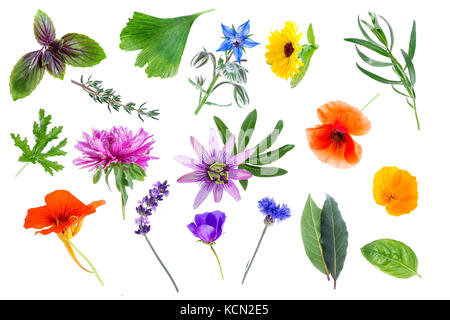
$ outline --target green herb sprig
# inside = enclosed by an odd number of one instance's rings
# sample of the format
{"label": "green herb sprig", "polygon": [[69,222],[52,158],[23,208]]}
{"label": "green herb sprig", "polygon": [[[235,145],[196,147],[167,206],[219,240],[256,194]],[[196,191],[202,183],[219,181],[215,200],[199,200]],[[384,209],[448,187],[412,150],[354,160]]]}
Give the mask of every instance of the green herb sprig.
{"label": "green herb sprig", "polygon": [[[399,80],[390,80],[371,72],[363,68],[357,63],[357,68],[363,73],[369,77],[379,82],[390,85],[395,92],[405,97],[408,104],[414,111],[418,129],[420,131],[420,125],[417,112],[416,103],[416,94],[414,88],[416,81],[416,75],[415,68],[413,64],[413,59],[415,55],[416,47],[416,23],[414,20],[411,32],[408,52],[401,50],[402,55],[405,62],[404,66],[393,56],[394,36],[393,29],[387,20],[382,16],[369,12],[370,19],[370,23],[362,20],[358,16],[358,25],[361,32],[365,39],[349,38],[344,39],[344,40],[355,44],[357,53],[364,62],[373,67],[379,68],[388,67],[392,69]],[[373,59],[369,57],[359,50],[358,45],[366,48],[390,61],[381,61]],[[380,25],[380,19],[386,24],[389,30],[389,37],[386,36],[386,33]],[[364,26],[377,38],[375,39],[366,32]],[[402,91],[395,86],[402,86],[406,92]]]}
{"label": "green herb sprig", "polygon": [[[227,104],[220,104],[209,101],[210,96],[215,90],[224,85],[229,85],[233,87],[233,96],[236,103],[241,108],[249,104],[249,97],[243,85],[247,82],[247,70],[236,61],[230,61],[233,55],[233,51],[231,50],[227,51],[224,58],[220,57],[217,59],[214,54],[204,49],[195,55],[191,62],[191,67],[199,68],[205,65],[210,61],[212,64],[212,69],[211,82],[206,86],[204,86],[206,79],[202,76],[196,77],[196,80],[188,79],[191,84],[199,91],[199,95],[198,104],[195,113],[197,115],[204,105],[223,107],[228,107],[232,105],[231,103]],[[217,83],[222,76],[224,80],[218,83]],[[245,61],[245,58],[240,61]]]}
{"label": "green herb sprig", "polygon": [[31,163],[35,164],[38,163],[43,167],[45,171],[49,173],[53,176],[53,171],[58,171],[63,170],[64,166],[55,161],[48,160],[48,158],[56,156],[65,156],[67,153],[61,149],[67,144],[67,138],[65,138],[45,152],[44,150],[50,142],[57,139],[63,128],[62,126],[54,127],[49,131],[47,132],[48,127],[51,122],[51,115],[45,116],[45,112],[44,109],[39,109],[39,122],[34,122],[33,129],[33,134],[36,142],[32,149],[29,145],[27,138],[22,139],[20,134],[10,133],[11,137],[14,141],[15,145],[22,150],[23,154],[19,157],[19,162],[27,162],[16,175],[17,176]]}
{"label": "green herb sprig", "polygon": [[[273,130],[268,136],[255,146],[255,153],[237,168],[248,171],[257,177],[274,177],[286,174],[288,171],[284,169],[275,167],[266,167],[266,165],[270,164],[281,158],[295,147],[294,145],[290,144],[285,145],[275,150],[265,152],[275,143],[284,126],[283,120],[279,120]],[[234,147],[233,155],[242,152],[248,146],[256,126],[257,118],[257,113],[256,109],[247,115],[243,122],[238,136],[237,143]],[[224,145],[232,134],[231,132],[222,120],[218,117],[214,117],[214,120]],[[239,180],[240,183],[244,190],[246,190],[248,186],[248,180]]]}
{"label": "green herb sprig", "polygon": [[148,110],[144,106],[147,102],[142,103],[138,108],[135,109],[136,103],[130,102],[123,104],[121,100],[121,96],[117,94],[115,90],[110,88],[105,90],[102,86],[103,81],[97,80],[91,80],[91,75],[85,82],[82,75],[79,81],[71,80],[72,83],[80,87],[89,94],[90,97],[96,102],[102,104],[106,104],[110,112],[112,112],[111,108],[116,111],[125,110],[129,114],[136,112],[140,120],[144,122],[143,116],[158,120],[159,110]]}

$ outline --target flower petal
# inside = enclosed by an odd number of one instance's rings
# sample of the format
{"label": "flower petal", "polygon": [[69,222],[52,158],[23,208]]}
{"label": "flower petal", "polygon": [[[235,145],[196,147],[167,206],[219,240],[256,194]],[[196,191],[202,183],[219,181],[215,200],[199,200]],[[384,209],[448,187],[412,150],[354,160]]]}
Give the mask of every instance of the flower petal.
{"label": "flower petal", "polygon": [[203,177],[203,173],[199,171],[195,171],[190,173],[189,173],[182,176],[176,181],[179,183],[188,183],[197,182],[201,181]]}
{"label": "flower petal", "polygon": [[249,38],[245,38],[242,42],[241,45],[246,48],[252,48],[260,44],[260,43],[257,42]]}
{"label": "flower petal", "polygon": [[219,184],[214,184],[213,191],[214,199],[216,203],[220,202],[222,198],[223,194],[223,186]]}
{"label": "flower petal", "polygon": [[197,227],[195,223],[193,222],[188,225],[187,224],[187,228],[193,233],[194,237],[196,234]]}
{"label": "flower petal", "polygon": [[216,133],[214,129],[210,129],[209,147],[211,158],[216,161],[218,160],[217,158],[220,152],[218,140]]}
{"label": "flower petal", "polygon": [[210,243],[214,241],[216,238],[216,230],[212,226],[206,225],[201,225],[200,227],[199,225],[196,231],[196,236],[206,243]]}
{"label": "flower petal", "polygon": [[233,135],[231,136],[230,136],[224,146],[223,151],[225,159],[224,160],[223,158],[224,162],[229,159],[232,155],[234,151],[235,141],[235,136]]}
{"label": "flower petal", "polygon": [[229,178],[235,180],[246,180],[252,177],[253,175],[249,172],[247,170],[237,169],[233,169],[229,170]]}
{"label": "flower petal", "polygon": [[314,128],[310,128],[306,129],[306,134],[309,146],[313,151],[316,150],[321,150],[329,147],[331,143],[331,140],[329,139],[333,129],[333,125],[328,124],[326,125],[319,125]]}
{"label": "flower petal", "polygon": [[222,24],[221,23],[223,34],[225,37],[225,38],[229,39],[233,38],[236,34],[236,31],[229,27]]}
{"label": "flower petal", "polygon": [[183,156],[175,156],[175,160],[184,165],[192,169],[197,170],[201,167],[201,162],[198,161],[198,160]]}
{"label": "flower petal", "polygon": [[237,47],[234,47],[233,49],[233,53],[236,59],[239,63],[241,63],[241,59],[243,54],[243,50],[241,46]]}
{"label": "flower petal", "polygon": [[238,189],[234,183],[234,182],[230,180],[227,184],[224,185],[224,189],[237,201],[241,200],[241,198],[240,193]]}
{"label": "flower petal", "polygon": [[350,135],[347,135],[346,139],[344,157],[346,162],[351,166],[353,166],[359,163],[361,159],[362,155],[362,149],[360,145],[356,142],[354,141]]}
{"label": "flower petal", "polygon": [[200,190],[198,193],[194,202],[194,209],[198,208],[204,200],[205,200],[212,190],[213,186],[214,183],[208,182],[204,182],[201,186]]}
{"label": "flower petal", "polygon": [[245,37],[249,34],[250,30],[250,28],[249,19],[248,21],[244,23],[238,27],[237,32],[240,37]]}
{"label": "flower petal", "polygon": [[237,166],[246,161],[256,150],[253,147],[252,149],[248,149],[243,151],[232,157],[229,161],[229,163],[233,166]]}
{"label": "flower petal", "polygon": [[212,163],[211,157],[203,146],[196,138],[191,136],[191,142],[192,146],[200,161],[210,164]]}
{"label": "flower petal", "polygon": [[233,42],[227,39],[228,40],[224,40],[221,45],[216,51],[227,51],[231,49],[232,49],[233,45]]}

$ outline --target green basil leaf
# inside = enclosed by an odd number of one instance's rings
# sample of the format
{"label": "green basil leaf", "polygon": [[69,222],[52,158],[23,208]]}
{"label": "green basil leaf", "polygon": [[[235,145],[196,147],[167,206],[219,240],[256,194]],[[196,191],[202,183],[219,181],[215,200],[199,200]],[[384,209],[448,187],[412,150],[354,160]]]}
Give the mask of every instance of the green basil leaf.
{"label": "green basil leaf", "polygon": [[286,172],[289,172],[285,170],[280,168],[272,167],[260,167],[248,164],[242,164],[238,166],[239,169],[243,169],[248,171],[257,177],[273,177],[280,176],[288,173]]}
{"label": "green basil leaf", "polygon": [[240,129],[238,141],[238,147],[237,151],[240,152],[244,151],[244,150],[247,146],[253,134],[257,119],[257,113],[256,109],[255,109],[247,115],[242,124]]}
{"label": "green basil leaf", "polygon": [[418,261],[417,257],[412,249],[402,242],[390,239],[380,239],[370,243],[361,248],[362,255],[373,265],[383,272],[395,277],[405,279],[416,275],[420,277],[421,276],[417,273]]}
{"label": "green basil leaf", "polygon": [[320,271],[325,274],[329,277],[327,267],[324,259],[322,246],[321,243],[321,210],[315,203],[309,194],[304,207],[301,219],[301,234],[304,247],[306,253],[312,264]]}
{"label": "green basil leaf", "polygon": [[14,101],[24,98],[31,94],[43,78],[45,72],[45,68],[42,63],[42,50],[31,52],[26,54],[17,62],[12,71],[10,77],[10,83],[9,83],[11,95]]}
{"label": "green basil leaf", "polygon": [[77,67],[89,67],[93,66],[97,64],[101,61],[106,58],[105,52],[102,48],[97,42],[90,38],[84,35],[75,33],[70,33],[63,36],[61,40],[63,45],[59,51],[64,60],[64,62],[72,66]]}
{"label": "green basil leaf", "polygon": [[38,10],[34,18],[34,22],[33,26],[34,34],[36,39],[39,44],[45,47],[49,45],[54,39],[55,41],[56,33],[55,28],[53,23],[49,16],[45,12]]}
{"label": "green basil leaf", "polygon": [[328,195],[322,209],[321,220],[321,246],[322,244],[324,258],[328,269],[334,281],[334,287],[336,290],[336,282],[343,268],[346,257],[348,242],[348,232],[344,221],[339,210],[338,205],[334,199]]}

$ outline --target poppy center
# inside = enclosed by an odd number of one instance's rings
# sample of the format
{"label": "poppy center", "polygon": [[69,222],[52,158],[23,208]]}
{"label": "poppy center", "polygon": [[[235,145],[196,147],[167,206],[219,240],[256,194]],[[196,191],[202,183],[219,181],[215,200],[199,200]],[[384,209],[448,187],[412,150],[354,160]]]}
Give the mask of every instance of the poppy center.
{"label": "poppy center", "polygon": [[335,144],[340,145],[345,143],[347,135],[345,131],[341,129],[337,128],[338,129],[334,129],[330,134],[330,138]]}
{"label": "poppy center", "polygon": [[222,163],[217,163],[217,162],[211,165],[210,165],[207,171],[209,177],[211,181],[215,182],[217,184],[224,184],[228,183],[229,179],[229,173],[228,171],[229,169],[227,165]]}
{"label": "poppy center", "polygon": [[284,47],[284,52],[286,57],[290,57],[294,51],[295,51],[293,46],[291,42],[287,43],[286,43]]}

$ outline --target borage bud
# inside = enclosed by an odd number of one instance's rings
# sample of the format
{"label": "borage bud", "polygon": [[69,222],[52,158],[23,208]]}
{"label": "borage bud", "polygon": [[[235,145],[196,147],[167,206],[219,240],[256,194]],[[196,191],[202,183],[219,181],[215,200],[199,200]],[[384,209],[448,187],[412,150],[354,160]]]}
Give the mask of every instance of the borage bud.
{"label": "borage bud", "polygon": [[235,101],[238,105],[238,106],[243,107],[248,105],[249,103],[249,97],[244,87],[243,87],[239,85],[234,85],[234,89],[233,93]]}
{"label": "borage bud", "polygon": [[202,50],[194,56],[194,57],[191,61],[191,67],[198,68],[202,67],[204,65],[208,62],[209,58],[209,54],[207,51],[203,50]]}

